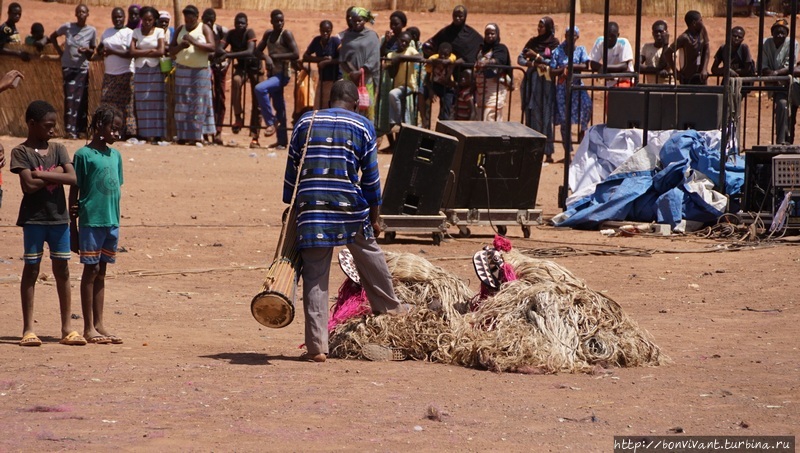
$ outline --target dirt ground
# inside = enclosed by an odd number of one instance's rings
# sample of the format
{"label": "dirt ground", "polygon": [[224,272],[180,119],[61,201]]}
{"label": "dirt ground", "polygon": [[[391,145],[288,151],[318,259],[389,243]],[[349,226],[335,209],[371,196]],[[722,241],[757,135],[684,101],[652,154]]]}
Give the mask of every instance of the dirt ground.
{"label": "dirt ground", "polygon": [[[534,375],[506,374],[421,362],[381,363],[339,360],[318,364],[297,361],[303,339],[302,310],[292,325],[280,330],[263,329],[249,314],[249,301],[258,291],[278,240],[284,153],[234,147],[120,146],[125,165],[121,246],[126,250],[110,268],[106,300],[107,326],[126,341],[121,345],[59,346],[58,303],[46,259],[36,295],[36,330],[45,343],[41,348],[20,348],[19,276],[22,266],[22,231],[14,224],[21,194],[16,176],[3,169],[5,197],[0,215],[0,417],[3,421],[0,451],[110,450],[273,451],[325,450],[610,451],[613,435],[685,434],[698,435],[796,435],[800,420],[800,359],[795,329],[800,320],[795,276],[800,268],[798,248],[778,243],[763,247],[726,247],[727,243],[692,237],[602,237],[598,232],[536,227],[526,240],[517,227],[508,229],[514,247],[529,249],[568,247],[587,253],[553,258],[615,301],[651,334],[672,363],[654,368],[612,369],[592,375]],[[401,235],[384,250],[419,254],[478,287],[469,257],[493,238],[489,227],[474,227],[472,238],[451,237],[436,247],[428,235]],[[501,24],[503,39],[516,53],[534,28],[537,17],[470,15],[469,22],[477,26],[493,20]],[[563,181],[563,165],[543,167],[537,202],[547,218],[557,213],[557,188]],[[22,29],[35,20],[43,21],[48,31],[71,16],[66,5],[25,2]],[[321,18],[342,14],[289,12],[286,22],[305,43]],[[410,22],[428,36],[449,21],[447,13],[410,14]],[[70,262],[73,285],[73,314],[80,315],[79,289],[80,265],[75,257]],[[587,14],[578,20],[585,36],[597,36],[603,17]],[[104,27],[109,9],[92,8],[91,23]],[[250,14],[259,33],[266,27],[265,14]],[[624,34],[632,34],[633,17],[619,17]],[[334,266],[331,287],[338,287],[345,276]],[[444,414],[439,422],[425,418],[431,406]],[[20,138],[0,137],[7,151],[20,142]],[[384,178],[392,156],[380,155],[380,167]],[[221,22],[232,23],[233,11],[219,12]],[[753,32],[757,19],[736,19]],[[707,19],[711,30],[722,27],[723,19]],[[71,154],[84,143],[70,140],[66,144]],[[381,12],[378,29],[383,30],[389,12]],[[225,130],[225,140],[247,141]],[[73,327],[80,330],[83,319],[73,319]],[[556,15],[561,31],[566,15]]]}

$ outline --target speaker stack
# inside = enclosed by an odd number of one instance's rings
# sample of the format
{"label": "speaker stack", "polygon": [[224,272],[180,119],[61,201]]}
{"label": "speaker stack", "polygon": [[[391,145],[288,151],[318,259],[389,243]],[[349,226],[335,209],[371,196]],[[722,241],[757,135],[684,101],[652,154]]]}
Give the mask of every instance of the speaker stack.
{"label": "speaker stack", "polygon": [[[670,130],[675,129],[682,130],[691,129],[701,131],[721,129],[722,109],[722,95],[717,93],[649,93],[647,123],[647,130]],[[608,92],[608,102],[607,127],[625,129],[635,128],[642,129],[644,125],[645,111],[645,99],[646,93],[632,90],[616,90]]]}
{"label": "speaker stack", "polygon": [[517,224],[522,226],[525,237],[530,235],[529,225],[541,223],[541,211],[535,209],[541,165],[546,137],[520,123],[475,121],[471,122],[442,121],[437,124],[436,132],[404,124],[398,137],[383,193],[382,215],[387,239],[393,240],[397,231],[433,233],[434,244],[440,243],[448,226],[457,226],[463,235],[470,235],[467,225],[496,225],[501,234],[505,233],[507,225]]}
{"label": "speaker stack", "polygon": [[457,139],[451,136],[404,124],[399,135],[395,147],[383,194],[381,213],[392,215],[436,215],[440,213],[445,186],[449,178],[451,166],[459,143]]}
{"label": "speaker stack", "polygon": [[506,209],[531,209],[535,207],[546,137],[522,124],[512,122],[461,121],[439,121],[435,130],[458,138],[458,147],[453,163],[453,169],[457,178],[445,189],[444,208]]}

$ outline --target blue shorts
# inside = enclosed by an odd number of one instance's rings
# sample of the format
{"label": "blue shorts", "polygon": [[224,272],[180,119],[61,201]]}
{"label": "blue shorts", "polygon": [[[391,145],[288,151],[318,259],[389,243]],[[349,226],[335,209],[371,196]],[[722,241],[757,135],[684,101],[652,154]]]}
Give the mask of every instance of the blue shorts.
{"label": "blue shorts", "polygon": [[23,228],[24,254],[24,260],[25,264],[36,264],[40,263],[43,255],[44,243],[48,244],[51,260],[69,260],[70,256],[70,237],[68,224],[47,225],[37,224],[25,224]]}
{"label": "blue shorts", "polygon": [[117,250],[119,235],[119,227],[79,227],[79,238],[80,260],[81,264],[96,264],[100,262],[115,263],[115,259]]}

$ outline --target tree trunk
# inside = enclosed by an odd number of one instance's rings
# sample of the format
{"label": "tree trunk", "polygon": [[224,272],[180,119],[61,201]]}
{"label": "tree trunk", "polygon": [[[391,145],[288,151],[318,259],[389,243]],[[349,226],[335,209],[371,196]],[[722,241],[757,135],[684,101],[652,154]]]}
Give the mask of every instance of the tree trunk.
{"label": "tree trunk", "polygon": [[173,0],[174,18],[174,28],[176,31],[178,27],[183,24],[182,9],[181,4],[181,0]]}

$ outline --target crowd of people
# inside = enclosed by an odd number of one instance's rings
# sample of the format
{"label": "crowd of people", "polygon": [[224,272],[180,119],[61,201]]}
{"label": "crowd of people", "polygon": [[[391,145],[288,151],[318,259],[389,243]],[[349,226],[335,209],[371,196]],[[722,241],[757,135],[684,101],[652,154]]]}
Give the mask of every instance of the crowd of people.
{"label": "crowd of people", "polygon": [[[331,20],[321,21],[318,34],[302,53],[295,36],[285,26],[285,16],[279,9],[270,13],[271,28],[258,37],[244,13],[238,13],[230,30],[216,23],[216,13],[211,7],[201,13],[193,4],[183,8],[184,25],[173,30],[170,13],[147,7],[114,8],[110,27],[98,37],[95,28],[87,24],[89,7],[77,5],[74,22],[65,23],[47,37],[40,23],[33,23],[30,36],[23,40],[17,29],[23,7],[14,2],[8,6],[7,20],[0,28],[0,54],[30,60],[30,52],[5,47],[8,42],[25,42],[41,50],[50,44],[61,56],[65,100],[64,123],[67,139],[86,134],[89,60],[103,58],[105,63],[101,101],[114,106],[125,114],[123,138],[134,137],[153,142],[169,139],[166,128],[168,107],[173,107],[178,144],[222,143],[221,133],[226,111],[225,81],[231,65],[232,132],[238,133],[246,126],[242,90],[249,82],[251,102],[248,128],[252,147],[258,147],[262,124],[265,135],[277,137],[271,148],[286,149],[289,129],[284,92],[294,71],[316,65],[318,77],[310,110],[328,107],[331,84],[344,77],[359,86],[361,113],[373,122],[379,136],[388,135],[391,144],[401,122],[431,126],[431,106],[438,101],[438,120],[502,120],[513,81],[512,53],[501,41],[500,25],[487,23],[482,33],[467,24],[467,8],[455,6],[450,23],[424,42],[401,10],[390,13],[388,30],[381,36],[365,24],[375,22],[370,10],[353,6],[346,11],[347,28],[336,35]],[[580,37],[579,26],[558,36],[553,19],[544,16],[538,23],[537,32],[517,55],[516,63],[526,69],[521,85],[523,122],[548,137],[544,158],[553,161],[555,126],[559,126],[564,144],[567,140],[567,111],[580,139],[592,118],[592,99],[585,90],[573,90],[573,106],[566,107],[567,66],[572,59],[574,72],[634,72],[634,54],[630,41],[620,36],[618,24],[611,22],[589,49],[576,44]],[[685,16],[686,30],[671,43],[666,21],[652,23],[652,40],[641,47],[638,83],[705,84],[710,75],[724,75],[724,45],[711,56],[708,35],[699,12],[690,10]],[[762,68],[756,68],[742,27],[733,27],[730,72],[733,76],[788,75],[788,23],[782,19],[773,24],[771,37],[765,40]],[[800,106],[800,95],[775,94],[777,143],[793,141],[789,112]],[[629,87],[636,81],[629,77],[605,78],[608,86]],[[571,43],[574,55],[566,55]]]}

